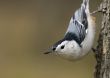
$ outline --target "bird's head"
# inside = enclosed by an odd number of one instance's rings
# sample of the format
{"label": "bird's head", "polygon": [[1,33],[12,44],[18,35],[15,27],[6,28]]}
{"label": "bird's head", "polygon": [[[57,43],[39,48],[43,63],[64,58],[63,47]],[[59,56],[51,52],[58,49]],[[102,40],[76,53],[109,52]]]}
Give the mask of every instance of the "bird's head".
{"label": "bird's head", "polygon": [[50,50],[44,53],[45,54],[54,53],[59,54],[57,53],[61,52],[65,51],[66,48],[68,43],[70,42],[68,41],[60,40],[54,44],[50,49]]}
{"label": "bird's head", "polygon": [[[65,58],[72,58],[70,57],[75,58],[78,57],[76,56],[78,52],[79,52],[81,47],[78,45],[76,41],[72,40],[71,41],[62,39],[63,40],[61,40],[57,42],[51,47],[49,51],[48,51],[43,54],[48,54],[53,53],[57,55],[63,56]],[[75,55],[76,57],[74,57]]]}

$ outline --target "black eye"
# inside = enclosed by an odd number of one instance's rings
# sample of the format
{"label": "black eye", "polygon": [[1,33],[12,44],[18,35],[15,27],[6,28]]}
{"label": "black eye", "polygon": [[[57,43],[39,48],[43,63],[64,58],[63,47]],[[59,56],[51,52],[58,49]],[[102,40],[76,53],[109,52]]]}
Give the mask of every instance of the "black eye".
{"label": "black eye", "polygon": [[57,49],[55,47],[51,50],[55,51]]}
{"label": "black eye", "polygon": [[61,49],[64,49],[65,45],[63,45],[62,44]]}

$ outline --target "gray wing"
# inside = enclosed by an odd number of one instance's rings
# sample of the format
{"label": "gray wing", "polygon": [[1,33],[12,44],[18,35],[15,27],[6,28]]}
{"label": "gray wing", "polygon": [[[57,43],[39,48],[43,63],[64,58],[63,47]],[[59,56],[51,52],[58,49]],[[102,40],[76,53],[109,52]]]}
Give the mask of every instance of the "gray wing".
{"label": "gray wing", "polygon": [[[70,21],[69,26],[65,35],[65,36],[69,33],[73,34],[74,35],[72,39],[77,41],[80,45],[81,43],[84,39],[86,35],[86,30],[85,26],[78,21],[77,20],[73,20],[73,21]],[[72,18],[70,19],[72,20]],[[78,40],[76,40],[76,39],[77,39]]]}
{"label": "gray wing", "polygon": [[[75,38],[73,37],[78,37],[76,38],[75,39],[78,39],[76,40],[80,45],[81,43],[84,39],[87,33],[88,25],[87,18],[86,14],[87,15],[85,11],[86,9],[87,4],[88,2],[87,1],[88,0],[84,0],[83,3],[82,2],[81,8],[78,9],[75,13],[71,19],[66,33],[65,36],[69,33],[73,33],[71,34],[76,35],[72,37],[74,38],[73,39]],[[85,3],[84,1],[86,1],[87,3]]]}

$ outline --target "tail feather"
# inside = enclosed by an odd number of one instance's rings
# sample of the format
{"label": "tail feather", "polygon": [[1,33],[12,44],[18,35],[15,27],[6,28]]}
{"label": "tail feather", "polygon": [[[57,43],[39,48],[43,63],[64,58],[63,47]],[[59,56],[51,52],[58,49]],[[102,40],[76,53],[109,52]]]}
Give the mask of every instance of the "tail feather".
{"label": "tail feather", "polygon": [[83,0],[83,2],[81,6],[81,8],[85,8],[86,13],[89,13],[89,0]]}
{"label": "tail feather", "polygon": [[72,19],[75,19],[86,27],[84,28],[87,29],[88,28],[87,15],[90,14],[89,9],[89,0],[83,0],[83,1],[80,8],[77,10],[76,11],[74,15],[74,18]]}

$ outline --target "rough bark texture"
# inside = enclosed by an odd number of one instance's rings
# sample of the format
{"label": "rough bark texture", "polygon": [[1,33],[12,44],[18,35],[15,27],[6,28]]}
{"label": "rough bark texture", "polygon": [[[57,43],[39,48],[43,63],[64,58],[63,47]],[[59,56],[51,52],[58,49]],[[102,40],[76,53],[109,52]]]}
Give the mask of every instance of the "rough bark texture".
{"label": "rough bark texture", "polygon": [[95,51],[96,55],[96,59],[97,63],[95,73],[95,78],[110,78],[110,0],[103,0],[102,3],[101,3],[99,8],[102,14],[102,24],[100,33],[97,47],[96,48],[96,53]]}

